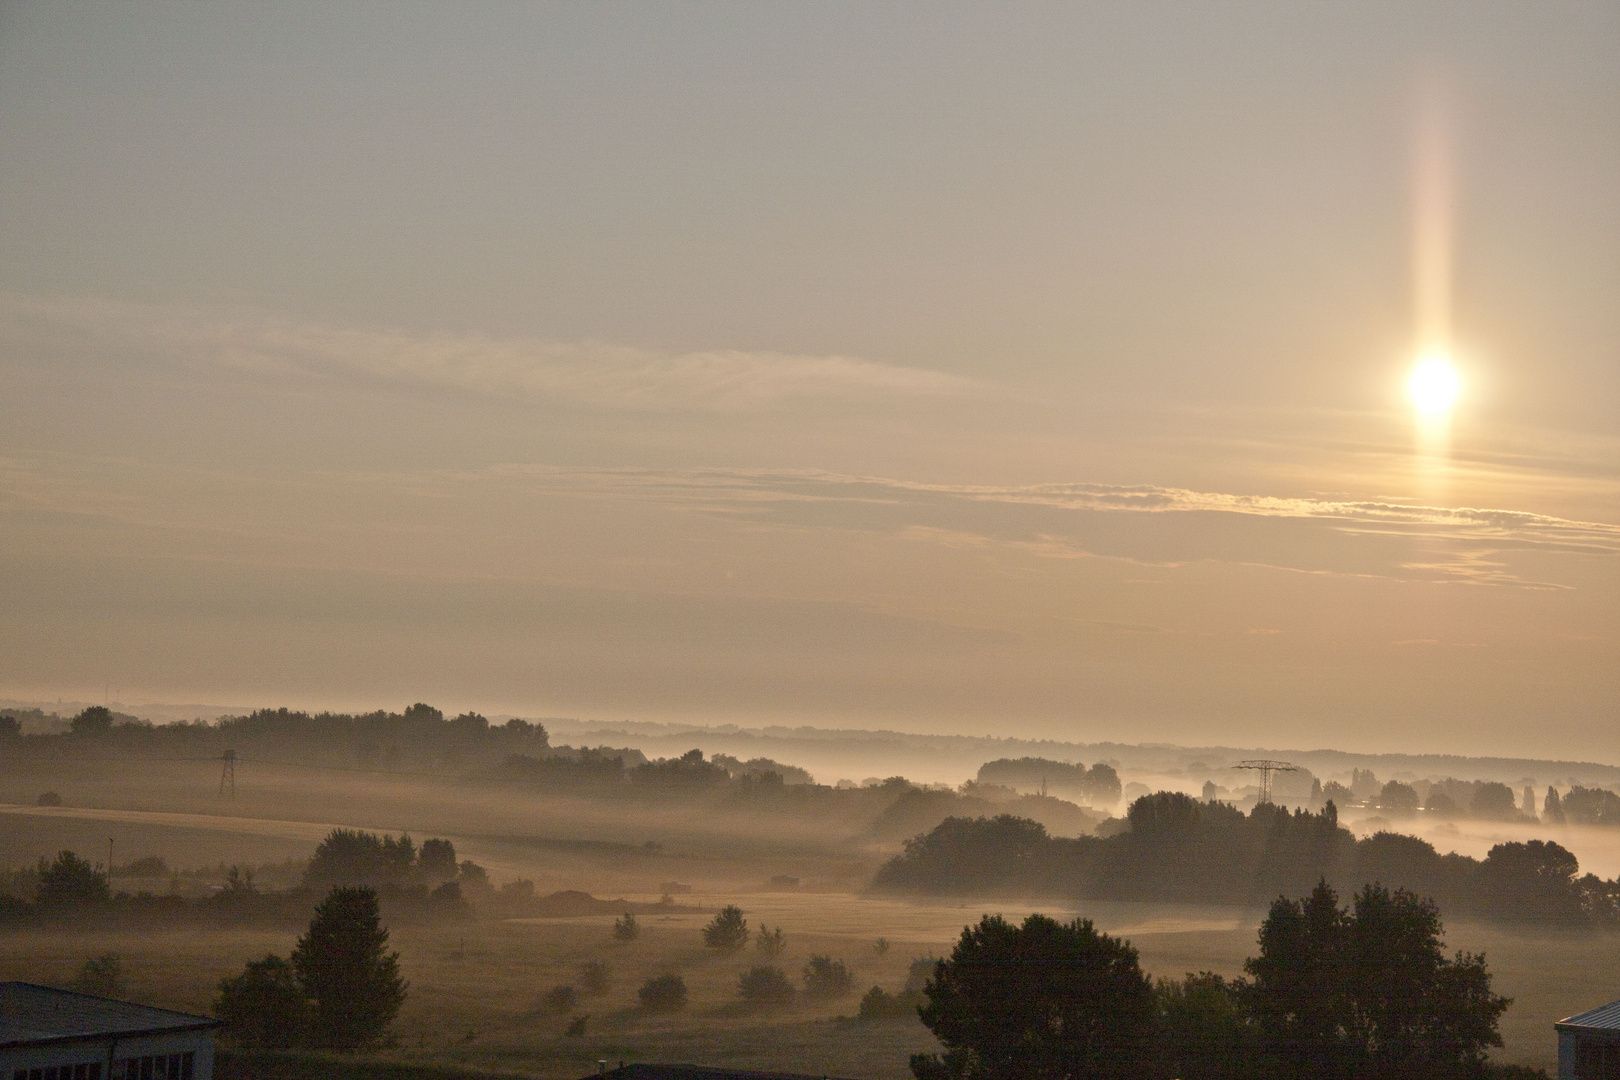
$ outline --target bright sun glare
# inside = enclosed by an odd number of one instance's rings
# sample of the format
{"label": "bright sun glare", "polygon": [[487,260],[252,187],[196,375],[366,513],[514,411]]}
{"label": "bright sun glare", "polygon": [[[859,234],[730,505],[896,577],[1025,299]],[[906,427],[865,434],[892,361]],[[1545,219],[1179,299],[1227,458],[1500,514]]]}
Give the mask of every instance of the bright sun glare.
{"label": "bright sun glare", "polygon": [[1430,415],[1442,415],[1450,411],[1458,395],[1460,384],[1458,373],[1448,357],[1439,353],[1432,353],[1422,357],[1409,378],[1408,389],[1413,403],[1420,412]]}

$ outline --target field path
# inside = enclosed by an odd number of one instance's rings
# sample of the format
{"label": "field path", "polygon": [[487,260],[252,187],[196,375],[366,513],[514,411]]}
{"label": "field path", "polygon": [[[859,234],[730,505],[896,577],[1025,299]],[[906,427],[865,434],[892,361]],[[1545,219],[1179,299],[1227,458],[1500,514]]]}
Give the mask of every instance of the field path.
{"label": "field path", "polygon": [[215,815],[76,807],[52,807],[0,803],[0,813],[55,818],[114,821],[123,823],[170,826],[282,839],[307,840],[318,843],[335,828],[365,828],[369,831],[388,831],[359,826]]}

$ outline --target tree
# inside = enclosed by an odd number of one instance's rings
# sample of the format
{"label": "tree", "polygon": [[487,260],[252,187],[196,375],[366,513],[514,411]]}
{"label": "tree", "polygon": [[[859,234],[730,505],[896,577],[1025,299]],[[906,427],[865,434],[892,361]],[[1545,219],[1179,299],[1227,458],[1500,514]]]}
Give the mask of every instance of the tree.
{"label": "tree", "polygon": [[37,901],[44,905],[90,903],[108,900],[110,888],[106,877],[70,850],[62,850],[53,862],[39,861],[37,869],[38,880]]}
{"label": "tree", "polygon": [[1576,856],[1555,842],[1533,840],[1526,842],[1508,842],[1494,846],[1480,866],[1474,882],[1480,911],[1502,919],[1550,924],[1581,922],[1584,917],[1580,892],[1575,883],[1579,865]]}
{"label": "tree", "polygon": [[1248,993],[1267,1073],[1299,1078],[1463,1077],[1478,1073],[1487,1047],[1502,1045],[1496,1025],[1509,1000],[1492,994],[1483,957],[1460,953],[1448,960],[1442,950],[1442,926],[1435,903],[1408,892],[1368,884],[1353,900],[1351,911],[1340,909],[1336,894],[1323,882],[1304,900],[1277,899],[1260,931],[1260,955],[1245,964],[1254,982]]}
{"label": "tree", "polygon": [[783,954],[786,947],[784,933],[779,926],[773,929],[768,929],[761,926],[755,941],[756,949],[768,959],[775,959]]}
{"label": "tree", "polygon": [[1515,820],[1518,816],[1518,809],[1513,791],[1507,785],[1497,782],[1482,782],[1476,789],[1470,803],[1470,811],[1475,817],[1494,820]]}
{"label": "tree", "polygon": [[1549,786],[1543,804],[1543,820],[1550,824],[1563,824],[1567,821],[1560,796],[1556,788]]}
{"label": "tree", "polygon": [[1157,982],[1159,1059],[1165,1074],[1186,1080],[1244,1080],[1255,1075],[1252,1030],[1243,997],[1247,985],[1206,971],[1177,980],[1162,979]]}
{"label": "tree", "polygon": [[742,974],[739,979],[738,993],[743,1000],[756,1007],[775,1007],[791,1004],[796,995],[795,988],[782,969],[767,965],[759,965]]}
{"label": "tree", "polygon": [[1062,923],[1037,913],[1017,926],[998,916],[986,916],[975,926],[965,928],[950,958],[938,962],[925,986],[921,1020],[947,1048],[946,1056],[915,1054],[910,1063],[917,1080],[937,1080],[952,1076],[1004,1080],[1080,1077],[1123,1077],[1139,1071],[1151,1034],[1155,1009],[1153,988],[1141,969],[1137,952],[1129,943],[1097,931],[1089,919]]}
{"label": "tree", "polygon": [[1345,1053],[1342,1025],[1349,1011],[1347,966],[1346,915],[1338,906],[1336,894],[1323,882],[1303,901],[1280,898],[1273,903],[1259,934],[1260,955],[1247,961],[1244,967],[1254,981],[1249,1004],[1260,1033],[1269,1065],[1285,1073],[1290,1067],[1301,1077],[1330,1077],[1343,1072],[1339,1060]]}
{"label": "tree", "polygon": [[639,936],[640,930],[639,925],[633,913],[626,912],[623,916],[615,921],[613,928],[613,936],[615,940],[626,942],[635,941]]}
{"label": "tree", "polygon": [[423,842],[417,858],[418,871],[427,880],[435,882],[452,880],[457,876],[458,868],[455,848],[448,839],[432,838]]}
{"label": "tree", "polygon": [[76,989],[82,992],[107,997],[117,997],[122,995],[126,987],[121,958],[115,953],[107,953],[85,962],[74,983]]}
{"label": "tree", "polygon": [[14,740],[22,737],[22,725],[20,720],[10,715],[0,715],[0,741]]}
{"label": "tree", "polygon": [[74,735],[93,737],[103,736],[111,732],[114,718],[110,710],[103,706],[89,706],[71,720],[70,729]]}
{"label": "tree", "polygon": [[224,1022],[226,1032],[242,1045],[257,1048],[283,1048],[296,1044],[302,1037],[309,1023],[309,1007],[292,962],[268,953],[262,960],[249,961],[240,975],[222,979],[219,984],[220,993],[215,1005],[216,1015]]}
{"label": "tree", "polygon": [[1416,812],[1419,804],[1418,793],[1414,787],[1392,779],[1384,785],[1378,797],[1379,808],[1399,816],[1410,816]]}
{"label": "tree", "polygon": [[747,922],[741,909],[734,905],[726,905],[702,931],[704,942],[707,947],[722,950],[736,950],[746,944],[749,934]]}
{"label": "tree", "polygon": [[848,995],[853,983],[852,977],[844,961],[818,955],[812,956],[805,966],[802,975],[806,995],[813,998],[835,998]]}
{"label": "tree", "polygon": [[683,979],[677,974],[667,974],[648,979],[638,991],[638,998],[643,1009],[649,1012],[672,1012],[684,1009],[687,1003],[688,991]]}
{"label": "tree", "polygon": [[408,985],[398,972],[398,953],[387,953],[388,931],[381,927],[376,893],[372,889],[334,887],[316,911],[307,933],[299,939],[291,959],[306,994],[315,1001],[314,1034],[321,1044],[347,1048],[373,1043],[386,1033],[405,998]]}

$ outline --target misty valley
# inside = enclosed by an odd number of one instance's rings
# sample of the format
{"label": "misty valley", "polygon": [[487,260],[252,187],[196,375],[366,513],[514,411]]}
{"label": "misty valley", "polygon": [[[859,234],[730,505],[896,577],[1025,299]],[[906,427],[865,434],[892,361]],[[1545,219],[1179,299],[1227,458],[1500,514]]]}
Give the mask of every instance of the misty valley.
{"label": "misty valley", "polygon": [[[1404,925],[1440,981],[1474,978],[1489,1032],[1421,1075],[1553,1066],[1550,1023],[1571,1011],[1570,980],[1583,977],[1601,998],[1620,971],[1620,800],[1603,766],[1454,759],[1451,773],[1417,774],[1418,760],[1338,761],[1266,775],[1267,793],[1233,750],[1107,747],[1108,760],[1006,740],[987,748],[836,732],[552,726],[620,741],[555,746],[546,721],[450,716],[421,703],[399,713],[312,715],[285,710],[158,726],[97,706],[70,716],[13,708],[1,720],[0,974],[221,1017],[219,1075],[322,1075],[370,1067],[574,1078],[606,1062],[691,1061],[852,1077],[963,1076],[991,1067],[962,1017],[980,1011],[971,995],[971,950],[1113,949],[1135,974],[1108,1015],[1137,1018],[1111,1034],[1138,1076],[1260,1076],[1301,1067],[1278,1057],[1265,993],[1285,993],[1266,945],[1314,909],[1354,942],[1362,925]],[[315,950],[327,919],[372,926],[381,1006],[368,1022],[322,1013]],[[822,783],[793,757],[858,777],[911,754],[928,781],[889,775]],[[1339,1047],[1335,1075],[1373,1075],[1372,1050]],[[953,768],[970,774],[954,784],[933,777]],[[1016,1056],[1001,1071],[1036,1068]]]}

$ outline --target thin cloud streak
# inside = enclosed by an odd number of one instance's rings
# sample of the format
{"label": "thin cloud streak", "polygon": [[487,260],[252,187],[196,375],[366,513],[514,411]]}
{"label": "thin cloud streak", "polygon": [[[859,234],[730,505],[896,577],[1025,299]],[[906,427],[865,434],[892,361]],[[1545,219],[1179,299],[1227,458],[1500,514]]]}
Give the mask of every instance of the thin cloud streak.
{"label": "thin cloud streak", "polygon": [[1374,532],[1379,527],[1409,535],[1454,538],[1464,535],[1503,544],[1594,555],[1620,555],[1620,526],[1524,512],[1482,508],[1452,508],[1382,502],[1345,501],[1219,493],[1156,486],[1073,483],[1005,487],[937,484],[809,471],[711,470],[672,472],[632,469],[565,470],[531,466],[503,466],[497,471],[545,482],[590,481],[580,486],[601,493],[716,502],[756,503],[781,501],[898,503],[908,494],[941,496],[968,501],[1035,505],[1096,512],[1164,514],[1202,512],[1273,518],[1311,519],[1330,522],[1348,532]]}
{"label": "thin cloud streak", "polygon": [[975,380],[921,368],[882,364],[855,357],[722,349],[667,353],[597,341],[564,342],[446,334],[416,336],[397,331],[345,329],[301,324],[250,313],[226,314],[89,301],[50,301],[12,297],[0,304],[0,324],[12,342],[73,337],[122,350],[137,349],[195,366],[220,366],[262,375],[305,379],[355,375],[458,390],[493,397],[631,412],[694,411],[728,413],[762,410],[801,400],[883,397],[956,397],[988,389]]}

